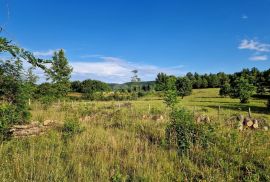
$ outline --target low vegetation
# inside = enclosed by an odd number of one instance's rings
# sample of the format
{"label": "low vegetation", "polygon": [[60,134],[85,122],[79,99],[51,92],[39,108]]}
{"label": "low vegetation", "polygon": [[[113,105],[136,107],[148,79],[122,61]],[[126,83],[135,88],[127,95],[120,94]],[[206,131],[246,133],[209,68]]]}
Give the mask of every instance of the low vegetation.
{"label": "low vegetation", "polygon": [[[1,136],[0,155],[0,180],[5,181],[270,181],[270,173],[269,112],[269,82],[270,70],[264,71],[245,69],[238,73],[232,74],[219,73],[202,75],[189,73],[185,76],[181,77],[159,73],[154,84],[150,82],[140,83],[137,70],[133,70],[132,82],[123,87],[109,84],[94,80],[76,81],[71,83],[70,78],[72,70],[63,50],[56,51],[52,60],[37,59],[29,52],[19,48],[6,39],[0,37],[0,53],[9,54],[11,58],[0,63],[0,132]],[[36,84],[37,79],[31,70],[37,67],[41,68],[48,77],[48,83]],[[25,60],[34,67],[25,71],[22,65]]]}

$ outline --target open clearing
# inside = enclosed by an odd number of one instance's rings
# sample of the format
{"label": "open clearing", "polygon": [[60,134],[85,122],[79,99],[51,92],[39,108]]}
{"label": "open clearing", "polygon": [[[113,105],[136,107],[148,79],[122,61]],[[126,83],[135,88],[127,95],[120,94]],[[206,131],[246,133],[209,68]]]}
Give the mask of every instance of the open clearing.
{"label": "open clearing", "polygon": [[[12,139],[1,144],[0,149],[0,180],[5,181],[124,181],[181,181],[185,180],[194,181],[204,180],[211,181],[259,180],[266,181],[270,180],[270,156],[269,131],[251,130],[240,132],[232,126],[228,126],[224,121],[231,115],[238,113],[246,115],[249,107],[254,117],[264,118],[269,122],[270,117],[265,108],[266,101],[252,98],[250,104],[240,104],[238,99],[222,98],[218,96],[218,89],[199,89],[193,91],[192,95],[180,100],[179,107],[183,106],[196,113],[203,113],[211,116],[213,125],[216,129],[216,138],[210,148],[202,149],[193,147],[188,156],[179,156],[176,149],[165,147],[165,130],[168,120],[168,111],[163,103],[162,98],[155,96],[147,96],[135,101],[131,101],[131,106],[122,104],[128,101],[114,102],[62,102],[60,107],[57,103],[46,111],[37,103],[31,104],[33,121],[55,120],[62,123],[66,116],[80,118],[85,130],[80,134],[67,138],[63,137],[57,128],[41,136],[19,139]],[[143,118],[145,115],[163,115],[162,119]],[[221,109],[219,118],[218,113],[219,105]]]}

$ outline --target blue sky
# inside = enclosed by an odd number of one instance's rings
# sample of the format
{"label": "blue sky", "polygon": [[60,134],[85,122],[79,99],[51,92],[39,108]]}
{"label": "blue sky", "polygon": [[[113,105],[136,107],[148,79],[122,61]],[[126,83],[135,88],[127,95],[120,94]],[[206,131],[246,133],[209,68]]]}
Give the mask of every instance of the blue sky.
{"label": "blue sky", "polygon": [[23,47],[34,52],[37,57],[49,58],[56,49],[64,48],[71,65],[75,68],[71,79],[97,79],[108,82],[122,82],[129,81],[131,76],[131,70],[138,69],[141,80],[153,80],[158,72],[165,72],[169,74],[181,75],[188,72],[211,73],[222,71],[230,73],[246,68],[257,67],[262,70],[269,69],[270,63],[270,0],[65,0],[29,0],[25,1],[17,0],[0,0],[0,23],[5,29],[4,35]]}

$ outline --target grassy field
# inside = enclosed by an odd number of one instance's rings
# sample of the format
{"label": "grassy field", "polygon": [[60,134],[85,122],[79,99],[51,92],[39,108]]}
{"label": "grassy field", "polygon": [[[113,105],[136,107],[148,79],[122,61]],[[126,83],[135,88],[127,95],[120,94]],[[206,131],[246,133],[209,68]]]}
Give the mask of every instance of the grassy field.
{"label": "grassy field", "polygon": [[[270,152],[269,131],[257,130],[249,130],[240,132],[233,126],[224,121],[234,114],[241,113],[247,115],[248,108],[251,109],[253,117],[264,118],[269,122],[270,117],[265,105],[265,100],[253,98],[249,104],[240,104],[238,99],[222,98],[218,97],[218,89],[199,89],[193,91],[192,95],[180,100],[179,107],[184,107],[195,113],[207,114],[212,118],[212,122],[215,132],[210,147],[205,149],[195,146],[189,151],[188,155],[180,156],[175,148],[167,146],[165,140],[165,129],[169,120],[169,111],[163,103],[162,98],[155,96],[147,96],[131,102],[131,108],[122,104],[126,101],[116,102],[73,102],[58,103],[46,110],[42,109],[41,105],[37,103],[31,104],[33,120],[41,122],[48,119],[63,123],[66,118],[81,118],[80,124],[86,129],[81,133],[67,138],[57,128],[41,136],[19,139],[12,139],[1,144],[0,149],[0,181],[270,181]],[[156,121],[151,119],[143,119],[143,115],[153,115],[162,114],[165,120]],[[218,111],[219,105],[221,109],[218,117]]]}

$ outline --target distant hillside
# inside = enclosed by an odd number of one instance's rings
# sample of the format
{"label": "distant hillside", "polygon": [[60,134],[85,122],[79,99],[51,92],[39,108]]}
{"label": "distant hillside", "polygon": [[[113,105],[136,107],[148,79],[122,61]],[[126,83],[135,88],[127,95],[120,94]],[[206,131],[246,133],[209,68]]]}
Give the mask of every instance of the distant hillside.
{"label": "distant hillside", "polygon": [[136,84],[140,86],[148,85],[153,86],[155,83],[155,81],[145,81],[136,83],[133,82],[129,82],[121,84],[113,83],[109,83],[109,85],[113,90],[122,89],[122,88],[125,89],[129,88],[130,86]]}

